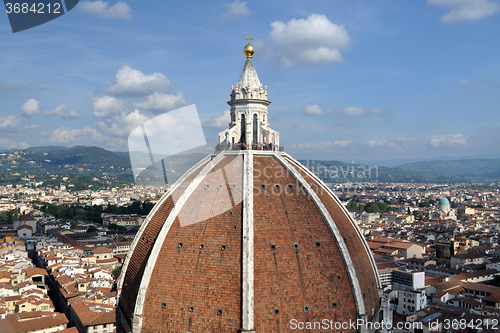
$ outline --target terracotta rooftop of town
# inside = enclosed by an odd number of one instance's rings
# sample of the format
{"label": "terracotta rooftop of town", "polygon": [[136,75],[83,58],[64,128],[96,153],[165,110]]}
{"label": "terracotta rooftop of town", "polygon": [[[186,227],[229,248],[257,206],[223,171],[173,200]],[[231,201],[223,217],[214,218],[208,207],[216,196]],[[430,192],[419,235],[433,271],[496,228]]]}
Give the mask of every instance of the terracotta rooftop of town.
{"label": "terracotta rooftop of town", "polygon": [[43,317],[27,320],[19,321],[17,314],[7,315],[5,319],[0,321],[0,332],[5,333],[19,333],[35,331],[40,331],[45,328],[47,329],[52,328],[55,326],[68,324],[69,321],[63,313],[57,313],[53,312],[51,316]]}
{"label": "terracotta rooftop of town", "polygon": [[95,254],[108,253],[112,253],[112,250],[108,249],[110,248],[104,247],[97,247],[93,249],[92,248],[91,253]]}
{"label": "terracotta rooftop of town", "polygon": [[29,215],[27,214],[25,215],[21,215],[18,220],[21,221],[34,221],[35,219]]}

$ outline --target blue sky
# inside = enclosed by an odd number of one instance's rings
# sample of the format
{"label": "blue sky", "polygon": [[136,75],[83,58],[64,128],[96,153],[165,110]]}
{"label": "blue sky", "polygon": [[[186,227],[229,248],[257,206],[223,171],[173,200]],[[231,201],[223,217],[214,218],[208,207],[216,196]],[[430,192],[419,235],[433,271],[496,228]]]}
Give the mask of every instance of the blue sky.
{"label": "blue sky", "polygon": [[289,153],[298,158],[349,160],[427,159],[444,156],[457,157],[481,155],[500,157],[500,2],[491,0],[419,0],[287,1],[186,1],[182,2],[125,0],[121,1],[81,1],[72,11],[48,23],[13,35],[6,14],[0,14],[0,149],[14,149],[45,145],[94,145],[118,151],[127,151],[127,136],[139,124],[159,114],[190,104],[195,104],[203,123],[207,141],[217,141],[217,133],[226,127],[230,87],[237,82],[245,61],[243,50],[249,33],[255,48],[254,63],[261,81],[268,86],[270,104],[269,113],[271,127],[281,133],[281,142]]}

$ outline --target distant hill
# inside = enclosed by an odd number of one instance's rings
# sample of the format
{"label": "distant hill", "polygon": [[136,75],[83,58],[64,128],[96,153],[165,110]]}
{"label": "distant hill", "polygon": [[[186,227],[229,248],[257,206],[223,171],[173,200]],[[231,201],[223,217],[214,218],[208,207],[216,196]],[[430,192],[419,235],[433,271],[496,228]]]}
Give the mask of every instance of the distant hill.
{"label": "distant hill", "polygon": [[[98,147],[77,146],[69,148],[53,146],[35,147],[19,151],[0,153],[0,185],[9,184],[23,184],[42,181],[47,185],[59,185],[65,182],[72,184],[74,189],[99,188],[133,183],[134,181],[128,152],[114,152]],[[436,183],[500,181],[500,159],[462,159],[458,160],[424,161],[404,164],[394,167],[389,167],[360,164],[354,164],[337,161],[300,161],[323,180],[327,182],[399,182]],[[172,183],[186,170],[205,155],[194,153],[164,159],[168,181]],[[140,177],[139,181],[146,183],[164,182],[163,168],[160,163],[156,163]],[[63,181],[63,177],[70,178]]]}
{"label": "distant hill", "polygon": [[41,153],[48,152],[66,150],[70,149],[70,148],[59,146],[42,146],[38,147],[31,147],[27,149],[37,153]]}
{"label": "distant hill", "polygon": [[403,164],[396,167],[398,168],[435,175],[446,175],[461,178],[470,181],[500,181],[500,159],[462,159],[458,160],[450,160],[426,161]]}
{"label": "distant hill", "polygon": [[36,147],[18,151],[13,151],[0,154],[0,185],[7,184],[24,184],[28,182],[42,182],[49,185],[60,185],[63,177],[68,176],[67,182],[72,184],[75,189],[100,188],[129,183],[133,181],[132,172],[129,158],[123,154],[119,154],[97,147],[76,146],[72,148],[50,146],[46,147]]}
{"label": "distant hill", "polygon": [[49,169],[63,166],[68,169],[80,168],[89,171],[103,171],[103,169],[109,169],[114,170],[115,168],[123,170],[131,170],[129,158],[98,147],[75,146],[71,148],[56,149],[56,147],[51,147],[51,149],[43,151],[37,152],[32,148],[21,151],[24,160],[28,161],[33,161],[45,168]]}
{"label": "distant hill", "polygon": [[389,168],[389,167],[369,165],[345,163],[340,161],[307,161],[301,160],[300,162],[312,171],[325,182],[404,182],[427,183],[436,183],[465,182],[464,178],[442,174],[434,174],[412,170],[408,170],[397,167]]}

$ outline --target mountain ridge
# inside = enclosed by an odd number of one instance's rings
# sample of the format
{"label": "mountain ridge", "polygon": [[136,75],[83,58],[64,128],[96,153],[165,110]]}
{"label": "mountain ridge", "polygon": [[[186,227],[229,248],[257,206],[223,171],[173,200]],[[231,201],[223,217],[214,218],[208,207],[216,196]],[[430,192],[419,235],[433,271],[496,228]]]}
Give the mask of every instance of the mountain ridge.
{"label": "mountain ridge", "polygon": [[[93,146],[84,146],[80,145],[71,147],[50,146],[32,147],[22,150],[0,153],[0,184],[21,183],[28,174],[40,181],[47,183],[58,182],[57,175],[75,177],[80,179],[82,183],[86,181],[92,183],[88,179],[101,178],[111,179],[105,182],[121,184],[130,183],[134,181],[128,152],[116,152]],[[403,182],[426,183],[475,182],[491,182],[500,181],[500,159],[470,159],[423,161],[401,164],[394,167],[377,166],[360,163],[354,164],[340,161],[312,160],[301,160],[301,162],[313,171],[323,180],[327,182]]]}

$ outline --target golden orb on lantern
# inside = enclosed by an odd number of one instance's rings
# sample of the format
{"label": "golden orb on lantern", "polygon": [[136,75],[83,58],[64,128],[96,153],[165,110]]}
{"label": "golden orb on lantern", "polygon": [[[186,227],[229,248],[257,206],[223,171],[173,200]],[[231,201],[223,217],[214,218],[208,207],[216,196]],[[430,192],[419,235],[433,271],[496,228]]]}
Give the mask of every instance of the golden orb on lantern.
{"label": "golden orb on lantern", "polygon": [[249,37],[251,36],[249,34],[247,39],[244,40],[248,40],[248,44],[244,47],[244,52],[247,57],[247,59],[252,59],[252,55],[254,54],[254,47],[250,44],[250,40],[254,39]]}

